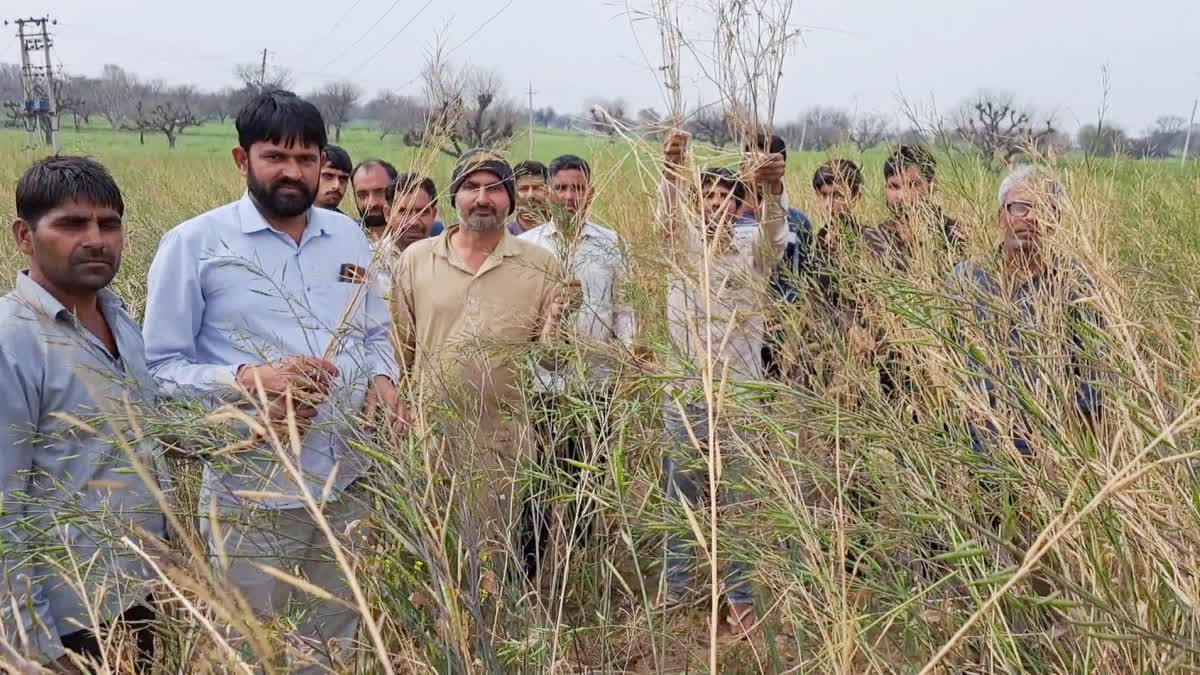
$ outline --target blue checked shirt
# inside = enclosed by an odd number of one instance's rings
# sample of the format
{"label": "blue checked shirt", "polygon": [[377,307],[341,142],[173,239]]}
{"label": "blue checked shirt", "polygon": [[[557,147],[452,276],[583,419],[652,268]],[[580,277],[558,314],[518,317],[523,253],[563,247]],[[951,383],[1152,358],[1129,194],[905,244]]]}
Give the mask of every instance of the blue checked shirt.
{"label": "blue checked shirt", "polygon": [[[213,404],[236,397],[233,385],[238,368],[295,356],[323,357],[345,312],[350,308],[337,351],[331,359],[340,371],[327,401],[320,406],[314,424],[303,437],[300,462],[310,490],[319,495],[336,466],[335,495],[364,473],[369,463],[351,453],[346,440],[353,417],[362,410],[368,384],[376,374],[395,379],[397,371],[389,340],[390,322],[388,312],[367,274],[373,253],[359,225],[342,214],[318,208],[309,210],[309,222],[300,242],[269,226],[248,194],[238,201],[218,208],[179,225],[164,236],[150,269],[144,332],[148,364],[167,396],[199,398]],[[209,463],[205,473],[205,499],[210,493],[223,503],[239,503],[235,490],[274,493],[255,498],[265,506],[281,509],[301,507],[297,486],[267,449]]]}

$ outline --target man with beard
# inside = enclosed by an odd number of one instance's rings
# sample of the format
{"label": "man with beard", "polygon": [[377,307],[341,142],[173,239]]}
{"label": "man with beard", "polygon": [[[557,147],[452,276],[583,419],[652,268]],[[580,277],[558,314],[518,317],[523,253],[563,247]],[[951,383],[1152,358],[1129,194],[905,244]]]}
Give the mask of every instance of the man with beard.
{"label": "man with beard", "polygon": [[[518,407],[522,399],[517,380],[535,343],[549,338],[563,309],[556,279],[557,262],[551,254],[536,245],[512,236],[505,230],[505,219],[512,214],[515,201],[512,170],[501,157],[489,150],[475,150],[463,156],[452,172],[450,199],[461,220],[440,235],[412,244],[401,256],[395,272],[390,301],[396,333],[397,353],[409,399],[435,401],[450,413],[437,424],[447,450],[434,453],[437,471],[444,476],[457,475],[455,501],[466,506],[469,524],[464,531],[472,548],[486,552],[509,549],[508,537],[518,506],[512,495],[518,462],[528,460],[529,432]],[[500,542],[473,539],[500,534]]]}
{"label": "man with beard", "polygon": [[362,226],[372,241],[377,241],[383,236],[388,220],[391,204],[387,197],[389,188],[393,186],[398,176],[396,168],[389,162],[379,159],[366,159],[353,169],[351,176],[351,183],[353,195]]}
{"label": "man with beard", "polygon": [[[6,389],[0,399],[0,501],[4,506],[0,519],[3,625],[12,646],[58,673],[80,673],[70,653],[90,659],[84,669],[101,660],[102,644],[130,644],[138,648],[138,672],[149,672],[154,640],[144,583],[156,578],[152,570],[118,541],[124,535],[164,537],[166,522],[151,491],[134,470],[135,461],[158,483],[167,475],[159,468],[160,445],[129,430],[125,404],[153,405],[155,386],[146,365],[140,330],[120,299],[108,289],[120,266],[124,240],[122,195],[109,173],[97,163],[80,157],[55,157],[36,162],[17,182],[14,233],[18,249],[27,257],[29,267],[17,275],[13,291],[0,299],[0,376]],[[128,454],[117,442],[128,443]]]}
{"label": "man with beard", "polygon": [[429,237],[434,224],[438,219],[438,212],[436,186],[432,179],[414,174],[401,174],[387,190],[386,200],[391,205],[385,240],[391,244],[395,252],[402,252],[416,242]]}
{"label": "man with beard", "polygon": [[508,223],[507,228],[510,233],[518,236],[550,220],[548,187],[549,179],[549,172],[545,164],[532,160],[526,160],[513,167],[516,184],[517,206],[514,219]]}
{"label": "man with beard", "polygon": [[[371,463],[350,446],[364,420],[370,426],[381,413],[393,424],[399,422],[386,307],[367,281],[372,251],[362,231],[348,217],[313,206],[327,129],[316,107],[289,92],[269,91],[248,102],[236,119],[239,143],[232,155],[248,186],[242,198],[183,223],[165,234],[151,266],[144,334],[150,368],[168,394],[213,405],[235,403],[259,417],[247,404],[266,398],[269,408],[261,415],[269,434],[285,440],[271,444],[255,436],[241,452],[223,453],[206,464],[200,511],[203,517],[214,507],[221,522],[203,521],[227,582],[238,589],[258,614],[271,621],[292,607],[299,608],[296,631],[310,652],[296,657],[308,667],[290,672],[328,672],[331,651],[347,649],[357,630],[358,612],[347,605],[350,593],[325,537],[306,504],[322,503],[324,520],[339,534],[367,515],[362,479]],[[263,568],[297,574],[332,597],[321,598],[303,593]],[[293,412],[300,432],[299,448],[291,445],[287,420]]]}
{"label": "man with beard", "polygon": [[987,439],[1004,438],[1022,455],[1034,455],[1033,440],[1038,418],[1067,412],[1091,428],[1098,424],[1102,410],[1097,363],[1103,353],[1104,320],[1089,300],[1094,294],[1094,284],[1079,263],[1055,251],[1047,242],[1058,224],[1065,195],[1062,185],[1040,169],[1025,165],[1012,171],[1000,185],[998,218],[1003,240],[993,254],[955,265],[951,285],[952,294],[961,300],[962,315],[955,325],[959,340],[956,351],[968,353],[968,364],[986,401],[968,414],[972,447],[981,452]]}
{"label": "man with beard", "polygon": [[339,207],[349,184],[352,167],[351,159],[347,152],[339,146],[329,145],[325,148],[324,159],[321,169],[320,180],[316,202],[317,206],[342,213]]}

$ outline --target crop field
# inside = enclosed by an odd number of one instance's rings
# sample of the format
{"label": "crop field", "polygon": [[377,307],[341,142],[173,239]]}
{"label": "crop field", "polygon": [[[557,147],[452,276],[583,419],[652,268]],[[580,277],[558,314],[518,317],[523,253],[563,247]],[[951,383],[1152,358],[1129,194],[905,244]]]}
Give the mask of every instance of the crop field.
{"label": "crop field", "polygon": [[[699,364],[701,400],[723,433],[721,493],[737,491],[743,498],[684,510],[662,488],[668,347],[663,282],[673,269],[656,230],[655,195],[663,157],[658,142],[541,131],[533,137],[533,157],[545,162],[562,153],[580,154],[594,165],[594,220],[617,230],[628,244],[640,341],[655,354],[648,363],[628,363],[585,456],[568,470],[536,459],[522,465],[514,498],[537,491],[555,513],[587,512],[585,535],[554,531],[539,579],[520,576],[520,552],[509,550],[480,560],[468,524],[445,517],[454,477],[429,475],[422,440],[361,437],[355,444],[379,465],[370,480],[370,536],[345,549],[372,621],[343,672],[706,672],[714,653],[722,672],[1163,673],[1200,670],[1200,170],[1200,164],[1068,156],[1040,160],[1066,187],[1067,203],[1046,245],[1087,272],[1093,284],[1089,301],[1103,319],[1096,382],[1103,398],[1103,417],[1091,426],[1071,415],[1073,393],[1056,360],[1063,327],[1055,322],[1023,343],[1045,370],[1042,387],[1027,388],[998,376],[991,406],[970,382],[968,360],[1004,354],[1009,345],[987,342],[988,331],[962,325],[962,301],[947,290],[948,269],[923,258],[903,280],[864,267],[855,285],[886,348],[864,357],[824,325],[809,300],[770,311],[792,378],[748,384],[734,397],[709,365]],[[111,169],[126,200],[126,252],[114,288],[140,321],[144,311],[147,270],[162,234],[184,220],[239,197],[245,186],[229,154],[237,139],[232,125],[209,124],[185,131],[172,151],[161,137],[92,127],[63,131],[63,153],[90,155]],[[195,527],[197,459],[172,463],[180,532],[165,598],[169,621],[155,673],[246,672],[239,666],[286,653],[295,616],[264,624],[247,615],[229,591],[214,582]],[[1002,176],[960,149],[938,150],[938,202],[966,227],[969,257],[986,260],[1000,242],[996,191]],[[790,203],[824,226],[810,176],[831,155],[859,161],[867,180],[857,214],[867,224],[885,219],[882,168],[887,148],[790,153],[786,181]],[[750,563],[760,625],[746,641],[709,629],[709,560],[722,566],[732,557]],[[693,610],[665,611],[658,605],[664,534],[700,538],[696,576],[701,598]],[[168,406],[137,412],[144,433],[169,435],[179,444],[212,451],[220,442],[199,410]],[[24,133],[4,129],[0,134],[0,221],[14,220],[11,187],[39,151],[23,151]],[[349,127],[340,142],[355,159],[382,157],[407,170],[415,151],[366,127]],[[975,452],[963,421],[991,416],[1022,426],[1031,457],[994,438]],[[23,260],[8,234],[0,242],[0,287],[8,289]],[[453,158],[440,154],[431,166],[446,222],[457,222],[445,193]],[[602,405],[584,394],[559,400],[558,415],[586,417]],[[698,148],[705,164],[737,165],[736,148]],[[209,622],[240,627],[253,638],[230,644]],[[507,150],[514,162],[529,157],[529,137],[518,133]],[[880,371],[904,372],[900,389],[886,392]]]}

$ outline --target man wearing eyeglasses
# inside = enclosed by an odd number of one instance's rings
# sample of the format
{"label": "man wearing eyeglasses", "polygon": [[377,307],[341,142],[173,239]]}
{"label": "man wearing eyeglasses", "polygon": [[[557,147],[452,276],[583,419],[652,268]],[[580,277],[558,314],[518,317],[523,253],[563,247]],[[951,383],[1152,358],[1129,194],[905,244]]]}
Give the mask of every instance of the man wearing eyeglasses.
{"label": "man wearing eyeglasses", "polygon": [[980,260],[959,263],[954,269],[951,292],[960,299],[967,314],[955,322],[956,351],[965,354],[980,394],[986,394],[967,415],[972,447],[981,452],[990,438],[1007,438],[1021,455],[1033,455],[1038,444],[1034,420],[1073,410],[1073,419],[1093,428],[1100,419],[1101,401],[1097,364],[1103,352],[1103,319],[1092,303],[1094,286],[1079,263],[1064,255],[1054,241],[1066,195],[1061,185],[1041,169],[1022,165],[1007,176],[1000,186],[998,218],[1003,240],[995,253]]}

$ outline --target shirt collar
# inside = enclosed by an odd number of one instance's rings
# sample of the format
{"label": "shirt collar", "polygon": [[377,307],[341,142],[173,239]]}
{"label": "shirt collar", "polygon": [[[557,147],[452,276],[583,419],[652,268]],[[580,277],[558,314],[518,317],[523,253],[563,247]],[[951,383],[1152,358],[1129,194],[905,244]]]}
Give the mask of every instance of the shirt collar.
{"label": "shirt collar", "polygon": [[[238,204],[238,212],[243,234],[249,234],[267,230],[277,231],[265,219],[250,195],[246,190]],[[323,218],[321,213],[324,209],[310,207],[308,211],[308,222],[304,238],[311,236],[310,231],[315,235],[323,235],[327,234]]]}
{"label": "shirt collar", "polygon": [[[489,257],[497,257],[501,258],[518,255],[520,251],[517,241],[517,237],[509,232],[505,226],[503,236],[496,248]],[[434,253],[450,260],[451,254],[449,243],[450,236],[459,230],[458,224],[446,227],[442,232],[434,237],[433,248]]]}
{"label": "shirt collar", "polygon": [[[14,287],[14,292],[21,302],[49,317],[57,319],[74,319],[74,313],[68,309],[44,288],[30,277],[26,268],[18,272]],[[114,293],[107,288],[99,290],[98,299],[101,306],[106,309],[115,308],[125,308],[124,302]]]}
{"label": "shirt collar", "polygon": [[[593,238],[600,235],[600,227],[586,220],[581,229],[581,236],[585,238]],[[550,220],[545,223],[546,232],[552,236],[559,236],[560,232],[555,220]]]}

